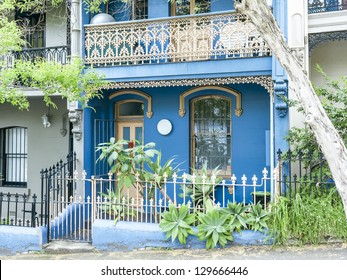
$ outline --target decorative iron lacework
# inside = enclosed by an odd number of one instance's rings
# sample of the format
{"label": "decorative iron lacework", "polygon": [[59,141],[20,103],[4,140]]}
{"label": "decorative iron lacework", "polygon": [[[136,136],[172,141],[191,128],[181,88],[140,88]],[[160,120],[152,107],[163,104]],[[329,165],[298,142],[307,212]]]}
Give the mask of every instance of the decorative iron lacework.
{"label": "decorative iron lacework", "polygon": [[325,42],[334,41],[339,41],[346,40],[347,42],[347,31],[337,31],[333,32],[319,33],[310,34],[309,37],[309,51],[311,55],[312,50],[320,44]]}
{"label": "decorative iron lacework", "polygon": [[347,9],[347,3],[346,3],[342,0],[308,0],[308,12],[309,14],[326,12],[339,11],[345,9]]}
{"label": "decorative iron lacework", "polygon": [[270,49],[257,31],[254,25],[246,15],[231,12],[220,14],[186,17],[179,17],[156,20],[147,20],[115,23],[99,25],[85,25],[85,46],[86,54],[85,63],[96,66],[106,66],[159,63],[218,59],[226,59],[246,57],[268,56],[272,55]]}
{"label": "decorative iron lacework", "polygon": [[146,81],[126,82],[111,82],[104,85],[101,89],[122,89],[145,88],[162,87],[185,86],[222,85],[229,84],[248,84],[252,83],[262,85],[270,94],[273,98],[274,87],[273,82],[271,76],[248,76],[246,77],[235,77],[213,78],[187,79],[171,80]]}

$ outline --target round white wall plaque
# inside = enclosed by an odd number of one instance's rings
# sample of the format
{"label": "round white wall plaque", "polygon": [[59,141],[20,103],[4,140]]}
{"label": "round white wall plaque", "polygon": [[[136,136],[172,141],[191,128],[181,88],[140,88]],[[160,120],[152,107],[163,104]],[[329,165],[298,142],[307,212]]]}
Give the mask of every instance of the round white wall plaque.
{"label": "round white wall plaque", "polygon": [[170,121],[166,119],[163,119],[158,122],[157,127],[158,132],[162,135],[167,135],[171,132],[172,128],[172,125]]}

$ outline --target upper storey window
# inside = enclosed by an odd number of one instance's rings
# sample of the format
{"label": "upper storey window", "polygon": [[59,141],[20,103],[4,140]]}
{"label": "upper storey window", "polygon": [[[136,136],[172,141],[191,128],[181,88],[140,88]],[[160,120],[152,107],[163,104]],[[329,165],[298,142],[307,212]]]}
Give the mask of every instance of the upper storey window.
{"label": "upper storey window", "polygon": [[24,39],[26,43],[26,48],[41,48],[45,46],[45,14],[20,13],[19,12],[16,16],[17,22],[20,24],[24,31]]}
{"label": "upper storey window", "polygon": [[177,16],[188,15],[193,14],[206,13],[210,12],[210,0],[176,0],[178,1],[173,1],[171,5],[171,15],[173,16]]}
{"label": "upper storey window", "polygon": [[133,0],[132,3],[132,18],[133,20],[146,19],[148,18],[148,0]]}

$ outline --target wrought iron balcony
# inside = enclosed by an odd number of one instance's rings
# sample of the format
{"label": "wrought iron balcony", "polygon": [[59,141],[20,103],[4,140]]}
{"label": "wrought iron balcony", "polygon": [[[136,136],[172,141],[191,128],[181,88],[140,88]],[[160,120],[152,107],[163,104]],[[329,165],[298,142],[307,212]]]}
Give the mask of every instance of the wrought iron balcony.
{"label": "wrought iron balcony", "polygon": [[229,59],[245,57],[270,56],[271,52],[269,48],[247,16],[241,14],[229,13],[183,17],[175,17],[163,19],[112,23],[99,25],[85,25],[85,58],[86,64],[97,66],[107,66],[162,63],[222,59]]}
{"label": "wrought iron balcony", "polygon": [[23,51],[9,53],[6,55],[4,55],[0,58],[1,62],[0,66],[6,68],[13,67],[15,60],[19,59],[26,61],[35,61],[36,59],[43,58],[48,61],[54,61],[59,63],[64,64],[68,63],[70,58],[70,47],[66,46],[57,46],[59,47],[36,48],[26,49],[21,50]]}
{"label": "wrought iron balcony", "polygon": [[326,12],[330,12],[343,10],[347,10],[347,0],[308,0],[308,12],[309,14]]}

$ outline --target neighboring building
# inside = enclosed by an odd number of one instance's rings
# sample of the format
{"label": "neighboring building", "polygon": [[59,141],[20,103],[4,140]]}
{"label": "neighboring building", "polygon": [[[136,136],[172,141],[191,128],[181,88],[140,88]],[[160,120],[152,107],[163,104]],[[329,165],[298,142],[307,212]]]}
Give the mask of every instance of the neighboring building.
{"label": "neighboring building", "polygon": [[[40,171],[56,163],[61,159],[65,160],[68,153],[73,150],[70,134],[70,124],[68,118],[67,102],[60,97],[52,97],[58,108],[47,108],[43,99],[42,92],[29,88],[21,88],[28,97],[30,104],[29,111],[22,111],[9,104],[0,104],[0,192],[14,194],[26,194],[31,197],[34,193],[39,197],[41,193],[41,180]],[[25,14],[17,12],[15,18],[25,29],[24,39],[28,42],[21,52],[12,53],[2,58],[10,68],[14,57],[24,60],[33,60],[39,56],[51,60],[55,60],[63,64],[68,63],[70,55],[70,6],[64,4],[56,8],[48,7],[46,13],[36,14],[29,13]],[[44,124],[43,115],[49,116]]]}
{"label": "neighboring building", "polygon": [[[293,0],[288,2],[288,42],[290,47],[298,53],[305,69],[308,73],[310,79],[315,87],[324,85],[324,79],[316,70],[316,64],[320,65],[326,74],[332,79],[337,80],[343,76],[347,76],[347,58],[346,54],[347,46],[347,0]],[[297,110],[291,110],[290,117],[290,126],[302,126],[303,122],[302,116],[295,111]],[[290,90],[289,96],[294,99],[294,96]]]}

